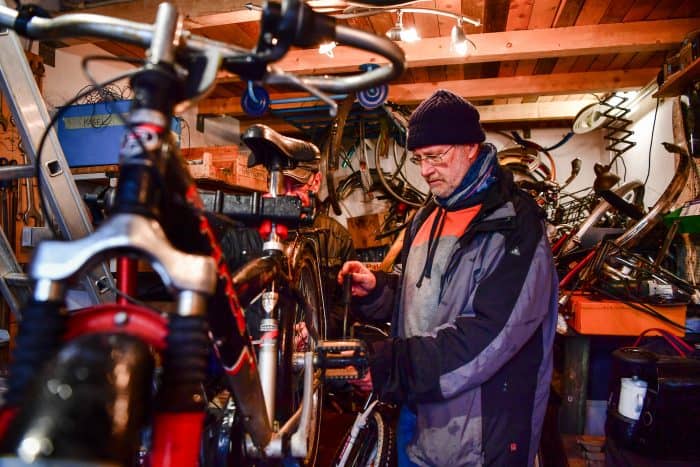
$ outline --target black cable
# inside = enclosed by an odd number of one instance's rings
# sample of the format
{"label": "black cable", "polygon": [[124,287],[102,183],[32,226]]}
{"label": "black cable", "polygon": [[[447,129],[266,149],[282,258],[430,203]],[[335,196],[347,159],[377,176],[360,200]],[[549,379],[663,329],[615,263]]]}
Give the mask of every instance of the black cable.
{"label": "black cable", "polygon": [[657,97],[656,101],[656,105],[654,113],[653,121],[650,139],[648,155],[648,162],[647,173],[643,184],[645,187],[647,183],[650,176],[651,157],[652,147],[653,140],[658,111],[659,108],[660,98]]}
{"label": "black cable", "polygon": [[[50,120],[41,138],[39,143],[35,160],[35,171],[37,179],[37,189],[41,203],[40,207],[45,219],[48,219],[48,224],[55,238],[60,238],[52,221],[53,220],[48,214],[44,200],[43,191],[41,181],[42,174],[41,169],[41,156],[48,136],[51,129],[66,112],[69,106],[73,105],[91,91],[90,90],[83,93],[79,93],[64,104],[54,115]],[[129,78],[139,72],[140,68],[126,73],[124,73],[102,83],[94,83],[97,86],[107,85],[125,79]],[[116,59],[116,57],[105,57],[103,58]]]}
{"label": "black cable", "polygon": [[632,301],[594,285],[590,289],[608,298],[620,301],[630,307],[650,315],[664,322],[687,332],[693,332],[693,330],[672,320],[645,304],[638,301]]}
{"label": "black cable", "polygon": [[623,184],[626,180],[627,172],[627,167],[624,158],[621,157],[617,160],[619,160],[623,167],[623,173],[622,180]]}

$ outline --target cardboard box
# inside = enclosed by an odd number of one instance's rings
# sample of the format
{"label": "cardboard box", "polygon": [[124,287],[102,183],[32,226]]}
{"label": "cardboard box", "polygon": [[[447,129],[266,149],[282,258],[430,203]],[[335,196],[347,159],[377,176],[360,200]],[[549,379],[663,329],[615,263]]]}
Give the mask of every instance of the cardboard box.
{"label": "cardboard box", "polygon": [[[596,300],[587,295],[574,293],[570,301],[570,315],[568,322],[571,327],[581,334],[599,335],[616,335],[637,336],[647,329],[652,328],[659,328],[664,329],[676,335],[683,336],[684,331],[620,301],[610,300]],[[647,305],[667,318],[681,325],[685,325],[686,313],[686,305],[675,305],[655,306]]]}
{"label": "cardboard box", "polygon": [[238,189],[266,192],[268,187],[268,172],[263,166],[247,167],[248,153],[240,152],[238,146],[215,146],[213,147],[200,147],[183,150],[183,155],[187,160],[191,175],[197,180],[204,183],[225,183],[225,188]]}

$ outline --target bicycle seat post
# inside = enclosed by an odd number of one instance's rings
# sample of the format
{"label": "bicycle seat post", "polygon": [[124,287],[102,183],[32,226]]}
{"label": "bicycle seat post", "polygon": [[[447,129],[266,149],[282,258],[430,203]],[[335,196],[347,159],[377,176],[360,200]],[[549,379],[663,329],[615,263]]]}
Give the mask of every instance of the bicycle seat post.
{"label": "bicycle seat post", "polygon": [[[279,188],[282,177],[282,161],[279,155],[272,153],[268,157],[268,163],[269,179],[268,192],[271,197],[276,198],[281,194]],[[271,225],[270,232],[263,245],[263,251],[267,254],[281,253],[283,251],[282,238],[278,232],[277,227],[277,223],[273,222]]]}

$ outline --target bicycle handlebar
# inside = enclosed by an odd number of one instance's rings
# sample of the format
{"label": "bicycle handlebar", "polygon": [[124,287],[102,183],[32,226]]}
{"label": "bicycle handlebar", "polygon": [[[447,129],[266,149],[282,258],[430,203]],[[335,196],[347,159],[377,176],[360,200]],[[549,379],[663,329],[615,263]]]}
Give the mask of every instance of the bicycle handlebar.
{"label": "bicycle handlebar", "polygon": [[[313,11],[308,5],[296,0],[283,0],[281,12],[277,4],[270,2],[265,8],[278,12],[267,16],[264,10],[261,25],[261,39],[257,48],[253,51],[234,45],[196,35],[178,26],[175,35],[174,42],[179,52],[189,55],[205,55],[219,59],[217,66],[229,69],[242,76],[248,74],[268,84],[300,87],[318,95],[320,91],[335,93],[352,92],[386,83],[399,76],[405,68],[405,59],[402,49],[388,39],[335,23],[333,18]],[[95,37],[150,48],[155,35],[155,24],[137,22],[96,14],[73,13],[54,18],[35,16],[25,17],[16,10],[0,5],[0,25],[16,31],[20,35],[33,39],[58,39],[72,37]],[[283,56],[291,45],[308,46],[323,40],[330,40],[380,55],[389,61],[374,69],[347,76],[327,76],[297,75],[280,70],[269,64]],[[273,51],[262,46],[264,38],[275,46]],[[245,72],[249,66],[250,73]]]}

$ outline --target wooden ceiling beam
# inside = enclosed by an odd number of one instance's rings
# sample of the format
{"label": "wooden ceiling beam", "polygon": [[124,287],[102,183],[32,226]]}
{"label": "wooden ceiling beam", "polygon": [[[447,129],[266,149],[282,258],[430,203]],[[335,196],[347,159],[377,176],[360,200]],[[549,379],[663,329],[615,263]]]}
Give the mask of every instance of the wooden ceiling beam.
{"label": "wooden ceiling beam", "polygon": [[[79,8],[68,11],[64,13],[87,13],[104,15],[136,21],[150,23],[154,22],[158,7],[162,0],[141,0],[139,1],[126,1],[102,6]],[[185,13],[186,19],[193,19],[212,16],[220,13],[233,12],[247,10],[244,6],[249,0],[212,0],[205,2],[194,0],[171,0],[178,12]],[[257,18],[261,17],[258,12]],[[217,24],[226,24],[221,22]]]}
{"label": "wooden ceiling beam", "polygon": [[[408,68],[457,64],[492,62],[620,53],[661,51],[675,48],[689,32],[700,29],[700,18],[682,19],[566,27],[551,29],[511,31],[477,34],[469,36],[476,46],[476,50],[467,58],[455,56],[449,46],[449,37],[427,38],[415,43],[399,43],[405,52]],[[333,58],[321,54],[315,49],[292,50],[276,64],[280,69],[300,74],[331,74],[357,71],[359,63],[383,63],[378,56],[344,46],[337,46]],[[222,71],[219,82],[235,82],[238,78]]]}
{"label": "wooden ceiling beam", "polygon": [[[390,85],[388,100],[400,104],[410,104],[418,102],[428,97],[437,89],[442,88],[447,89],[471,100],[532,95],[548,95],[579,94],[620,90],[637,89],[649,83],[657,75],[657,68],[643,69],[572,73],[564,73],[548,75],[519,76],[465,80]],[[238,98],[203,99],[198,106],[198,112],[203,114],[240,116],[244,114]],[[318,103],[288,103],[277,105],[276,100],[287,100],[291,98],[309,96],[301,93],[271,94],[271,101],[274,108],[298,107],[304,105],[318,105]],[[552,117],[542,114],[538,118],[544,119]]]}

